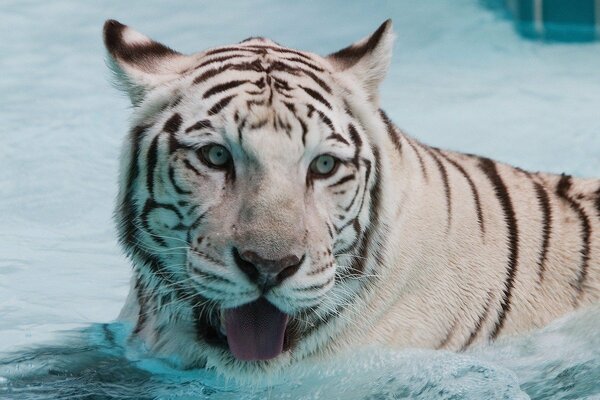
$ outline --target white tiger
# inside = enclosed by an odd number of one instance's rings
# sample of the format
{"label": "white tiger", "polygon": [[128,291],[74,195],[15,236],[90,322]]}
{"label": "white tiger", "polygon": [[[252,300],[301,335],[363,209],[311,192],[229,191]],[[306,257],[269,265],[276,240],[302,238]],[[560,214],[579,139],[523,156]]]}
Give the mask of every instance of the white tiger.
{"label": "white tiger", "polygon": [[264,38],[250,38],[240,43],[185,56],[111,19],[105,23],[104,39],[119,85],[128,92],[135,107],[131,131],[125,142],[116,215],[121,242],[134,264],[133,287],[119,319],[132,323],[131,339],[141,341],[154,355],[176,359],[180,367],[208,366],[233,376],[242,372],[277,371],[293,362],[367,344],[463,350],[475,344],[538,327],[571,310],[598,301],[600,294],[600,181],[528,172],[483,158],[427,147],[398,130],[378,107],[378,87],[390,63],[393,35],[389,20],[369,37],[326,57],[286,48]]}

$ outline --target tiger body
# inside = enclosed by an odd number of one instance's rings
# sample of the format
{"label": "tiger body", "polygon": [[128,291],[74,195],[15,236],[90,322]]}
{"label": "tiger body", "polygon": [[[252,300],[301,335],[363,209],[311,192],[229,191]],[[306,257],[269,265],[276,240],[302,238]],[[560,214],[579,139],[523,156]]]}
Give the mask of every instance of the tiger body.
{"label": "tiger body", "polygon": [[[277,371],[295,361],[369,344],[464,350],[475,344],[540,327],[559,316],[600,299],[600,180],[529,172],[477,156],[441,150],[423,144],[398,130],[378,107],[377,88],[389,63],[393,38],[388,21],[371,36],[326,58],[286,48],[260,37],[190,56],[182,55],[112,20],[105,25],[105,41],[117,73],[135,104],[133,127],[124,146],[117,216],[122,244],[135,265],[132,288],[120,318],[133,324],[132,340],[139,340],[155,355],[173,359],[182,367],[208,366],[233,376],[256,371]],[[275,357],[253,361],[239,360],[224,343],[224,312],[263,297],[289,317],[283,351]],[[250,248],[267,260],[296,253],[294,271],[269,287],[254,282],[256,270],[238,257],[236,246]],[[206,167],[198,149],[215,140],[231,152],[232,168],[217,171]],[[327,176],[309,172],[320,153],[335,154],[335,170]]]}

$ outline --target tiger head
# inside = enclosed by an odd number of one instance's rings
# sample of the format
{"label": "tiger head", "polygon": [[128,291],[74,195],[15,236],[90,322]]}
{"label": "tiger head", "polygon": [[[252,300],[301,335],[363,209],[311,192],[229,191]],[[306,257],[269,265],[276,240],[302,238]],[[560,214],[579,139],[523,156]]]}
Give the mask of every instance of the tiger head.
{"label": "tiger head", "polygon": [[[133,124],[122,154],[120,188],[116,214],[121,242],[134,264],[134,282],[140,308],[137,331],[141,331],[151,318],[167,336],[171,322],[177,319],[194,321],[199,350],[210,362],[271,362],[300,349],[307,353],[324,343],[327,319],[345,306],[364,281],[357,279],[367,268],[367,250],[377,224],[376,202],[380,201],[380,160],[373,131],[380,131],[377,89],[389,64],[393,39],[390,20],[385,22],[371,36],[326,57],[290,49],[263,38],[251,38],[237,44],[185,56],[112,19],[105,24],[104,39],[117,83],[130,97],[134,106]],[[152,311],[154,318],[140,317]]]}

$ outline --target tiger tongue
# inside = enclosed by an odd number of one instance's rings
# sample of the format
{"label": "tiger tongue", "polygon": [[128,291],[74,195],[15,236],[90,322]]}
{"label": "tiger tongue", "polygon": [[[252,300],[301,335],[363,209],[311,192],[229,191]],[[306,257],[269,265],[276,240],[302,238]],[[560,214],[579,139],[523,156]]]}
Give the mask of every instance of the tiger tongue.
{"label": "tiger tongue", "polygon": [[255,301],[236,308],[226,310],[224,316],[227,339],[230,350],[237,359],[247,361],[271,359],[281,354],[288,320],[288,316],[265,299],[261,298]]}

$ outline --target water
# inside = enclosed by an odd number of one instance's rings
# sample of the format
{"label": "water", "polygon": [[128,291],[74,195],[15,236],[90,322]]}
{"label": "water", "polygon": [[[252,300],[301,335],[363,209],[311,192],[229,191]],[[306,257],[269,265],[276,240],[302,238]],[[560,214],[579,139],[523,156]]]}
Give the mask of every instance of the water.
{"label": "water", "polygon": [[230,43],[258,33],[286,45],[326,54],[369,33],[388,17],[393,17],[398,38],[392,68],[382,88],[382,105],[399,126],[429,144],[493,157],[528,169],[600,176],[600,43],[562,44],[524,40],[514,31],[512,23],[473,0],[401,1],[378,2],[376,7],[363,2],[341,1],[297,3],[272,1],[236,2],[171,2],[163,4],[140,1],[103,3],[7,1],[0,3],[0,309],[0,398],[32,399],[57,398],[144,398],[278,399],[499,398],[600,398],[600,310],[594,308],[556,322],[548,328],[461,355],[431,351],[370,349],[295,368],[255,387],[237,385],[207,371],[175,371],[165,362],[144,358],[143,354],[122,348],[126,327],[109,325],[115,342],[106,341],[104,323],[115,319],[128,291],[129,265],[117,247],[111,219],[120,144],[127,126],[128,101],[110,86],[101,40],[101,25],[106,18],[116,18],[183,52]]}

